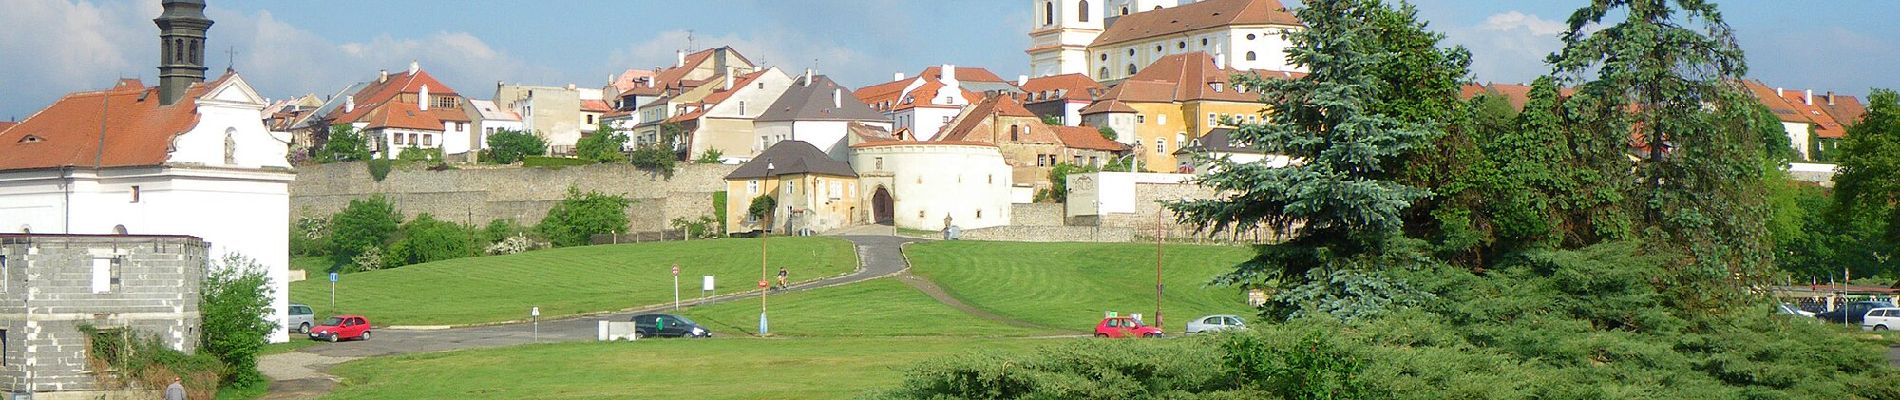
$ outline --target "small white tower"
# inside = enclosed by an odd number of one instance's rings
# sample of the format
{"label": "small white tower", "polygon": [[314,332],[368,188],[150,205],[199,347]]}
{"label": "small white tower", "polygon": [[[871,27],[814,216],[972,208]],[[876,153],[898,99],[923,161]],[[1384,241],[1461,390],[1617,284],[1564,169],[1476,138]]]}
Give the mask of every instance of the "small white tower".
{"label": "small white tower", "polygon": [[1027,52],[1031,60],[1030,71],[1033,76],[1045,76],[1088,72],[1087,48],[1104,30],[1103,3],[1111,0],[1029,0],[1035,12],[1030,31],[1031,44]]}

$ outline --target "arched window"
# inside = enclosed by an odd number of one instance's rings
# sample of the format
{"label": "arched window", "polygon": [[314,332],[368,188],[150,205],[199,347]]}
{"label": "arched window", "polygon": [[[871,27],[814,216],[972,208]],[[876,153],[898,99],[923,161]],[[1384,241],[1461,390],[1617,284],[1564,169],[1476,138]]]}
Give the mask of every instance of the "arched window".
{"label": "arched window", "polygon": [[1089,22],[1088,2],[1086,0],[1082,0],[1077,3],[1078,22]]}
{"label": "arched window", "polygon": [[1052,2],[1045,1],[1045,7],[1044,11],[1045,21],[1045,26],[1053,25],[1054,17],[1054,11]]}
{"label": "arched window", "polygon": [[1108,79],[1109,70],[1107,67],[1100,67],[1098,73],[1098,79]]}
{"label": "arched window", "polygon": [[1019,141],[1019,133],[1020,133],[1018,125],[1010,125],[1009,130],[1010,135],[1010,139],[1012,142]]}
{"label": "arched window", "polygon": [[113,235],[127,235],[128,233],[127,228],[122,224],[118,224],[113,229]]}
{"label": "arched window", "polygon": [[1100,54],[1099,55],[1099,60],[1102,61],[1107,61],[1108,57],[1106,53],[1102,53]]}
{"label": "arched window", "polygon": [[1249,51],[1245,53],[1245,60],[1250,61],[1255,61],[1257,58],[1255,51]]}
{"label": "arched window", "polygon": [[1120,15],[1128,15],[1130,12],[1129,7],[1125,6],[1122,6],[1120,10]]}
{"label": "arched window", "polygon": [[174,39],[173,47],[173,63],[184,62],[184,57],[185,45],[183,39]]}
{"label": "arched window", "polygon": [[1126,68],[1128,74],[1135,74],[1137,71],[1137,67],[1133,64],[1128,64]]}
{"label": "arched window", "polygon": [[201,64],[203,63],[200,51],[199,41],[194,40],[190,42],[189,56],[190,54],[189,62],[196,64]]}

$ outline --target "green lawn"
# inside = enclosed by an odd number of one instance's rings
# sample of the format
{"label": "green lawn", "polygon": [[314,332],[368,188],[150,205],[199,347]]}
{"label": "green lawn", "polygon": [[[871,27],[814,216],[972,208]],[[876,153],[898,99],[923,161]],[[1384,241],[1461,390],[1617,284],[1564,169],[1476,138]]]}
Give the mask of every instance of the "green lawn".
{"label": "green lawn", "polygon": [[331,263],[328,257],[292,256],[289,262],[289,269],[294,270],[301,270],[305,271],[309,274],[307,279],[314,279],[323,278],[327,273],[331,265]]}
{"label": "green lawn", "polygon": [[[937,241],[910,245],[905,252],[912,263],[912,271],[939,283],[947,292],[973,306],[1004,316],[1051,327],[1071,327],[1078,331],[1090,330],[1106,311],[1141,314],[1152,324],[1155,304],[1155,246],[1151,244],[1109,243],[1029,243],[962,241]],[[1209,314],[1251,315],[1243,292],[1234,288],[1207,285],[1208,281],[1254,255],[1251,249],[1244,247],[1173,244],[1165,246],[1163,272],[1166,287],[1163,308],[1167,332],[1180,332],[1188,319]]]}
{"label": "green lawn", "polygon": [[666,339],[631,342],[591,342],[517,346],[505,348],[371,358],[342,364],[329,371],[345,380],[327,399],[414,399],[437,398],[472,399],[684,398],[695,399],[826,399],[853,397],[867,390],[892,387],[902,382],[904,371],[921,361],[979,351],[1022,352],[1071,339],[879,338],[720,338],[712,339]]}
{"label": "green lawn", "polygon": [[[531,306],[540,306],[543,318],[622,309],[667,302],[673,299],[673,279],[669,271],[674,262],[682,266],[680,285],[685,296],[697,295],[702,275],[716,276],[718,294],[754,290],[760,266],[758,239],[722,239],[714,240],[589,246],[543,250],[513,255],[465,258],[345,275],[336,288],[337,310],[328,310],[328,281],[318,277],[291,284],[291,301],[311,305],[321,317],[341,312],[365,314],[377,325],[458,325],[526,319]],[[836,238],[772,238],[770,244],[771,267],[787,266],[796,278],[815,279],[854,271],[858,263],[851,243]]]}
{"label": "green lawn", "polygon": [[[978,318],[944,305],[892,277],[785,295],[770,295],[767,299],[770,333],[780,336],[1018,336],[1052,333],[1014,327]],[[680,313],[719,335],[756,335],[760,303],[754,298],[745,300],[685,309]]]}

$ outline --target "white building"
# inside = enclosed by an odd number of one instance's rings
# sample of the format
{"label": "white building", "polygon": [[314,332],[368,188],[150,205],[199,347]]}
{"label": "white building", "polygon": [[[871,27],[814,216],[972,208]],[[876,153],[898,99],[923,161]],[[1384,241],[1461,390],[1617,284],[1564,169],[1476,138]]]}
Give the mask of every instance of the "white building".
{"label": "white building", "polygon": [[[1122,80],[1164,56],[1194,52],[1207,52],[1225,69],[1295,71],[1286,61],[1286,50],[1291,44],[1280,31],[1302,29],[1302,24],[1276,0],[1211,0],[1186,2],[1143,0],[1031,0],[1036,18],[1031,29],[1030,68],[1035,77],[1077,73],[1085,74],[1099,81]],[[1114,13],[1104,14],[1104,4]]]}
{"label": "white building", "polygon": [[493,101],[469,99],[468,115],[475,125],[470,137],[473,141],[473,147],[480,150],[488,150],[487,141],[488,137],[498,132],[510,130],[527,132],[526,126],[519,115],[510,110],[499,107]]}
{"label": "white building", "polygon": [[871,221],[906,229],[941,230],[949,223],[963,229],[971,229],[1007,225],[1011,217],[1012,168],[1006,164],[997,146],[977,143],[878,141],[852,145],[852,166],[857,171],[860,182],[859,202],[870,205]]}
{"label": "white building", "polygon": [[[180,235],[198,236],[211,243],[211,259],[238,252],[266,267],[274,296],[271,320],[284,327],[288,293],[288,183],[296,178],[285,158],[291,138],[287,134],[268,132],[260,117],[266,102],[239,75],[230,72],[210,82],[201,82],[203,67],[197,67],[197,79],[175,79],[192,71],[166,71],[160,87],[147,87],[136,80],[125,80],[108,90],[73,93],[0,134],[0,230],[23,233]],[[268,338],[273,342],[287,342],[286,331],[279,329]],[[173,63],[167,67],[186,70],[192,66]]]}
{"label": "white building", "polygon": [[440,149],[445,157],[452,158],[480,148],[471,138],[471,126],[468,112],[464,110],[464,99],[451,88],[435,79],[413,61],[404,72],[394,75],[382,70],[377,79],[346,98],[342,108],[333,110],[329,119],[335,124],[346,124],[363,131],[377,143],[373,150],[382,158],[396,158],[404,148]]}
{"label": "white building", "polygon": [[759,152],[781,141],[794,140],[810,143],[834,160],[847,161],[849,152],[847,138],[849,124],[856,123],[873,126],[887,130],[891,127],[890,120],[862,103],[843,87],[825,76],[808,74],[785,91],[776,102],[771,103],[754,121],[756,140],[754,151]]}
{"label": "white building", "polygon": [[1022,93],[1021,88],[985,69],[945,64],[939,67],[929,67],[915,77],[908,78],[902,73],[894,74],[894,81],[858,89],[854,94],[860,101],[890,118],[893,123],[893,132],[920,140],[931,140],[967,106],[982,99],[985,92]]}

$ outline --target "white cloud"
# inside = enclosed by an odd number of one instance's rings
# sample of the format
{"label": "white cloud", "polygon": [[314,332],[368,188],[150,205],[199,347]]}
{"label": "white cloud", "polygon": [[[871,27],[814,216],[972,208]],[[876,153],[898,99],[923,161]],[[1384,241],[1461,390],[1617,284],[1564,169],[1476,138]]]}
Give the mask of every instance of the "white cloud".
{"label": "white cloud", "polygon": [[1565,22],[1545,19],[1538,16],[1517,11],[1510,11],[1489,16],[1481,23],[1475,26],[1453,27],[1445,31],[1451,42],[1463,45],[1473,53],[1472,70],[1479,82],[1489,81],[1526,83],[1549,70],[1544,61],[1548,55],[1562,48],[1560,36],[1568,27]]}
{"label": "white cloud", "polygon": [[[107,87],[119,77],[156,76],[157,42],[152,37],[157,30],[147,15],[157,15],[158,8],[155,2],[117,2],[102,4],[54,0],[8,1],[5,12],[0,12],[0,25],[6,32],[0,39],[0,69],[8,72],[0,77],[0,113],[0,119],[17,116],[23,118],[69,92]],[[144,51],[127,51],[131,43],[150,44]]]}

